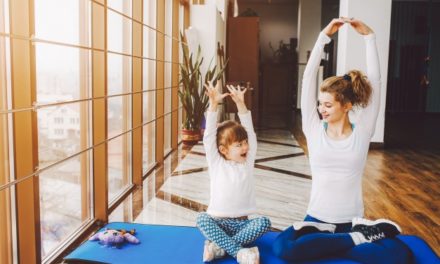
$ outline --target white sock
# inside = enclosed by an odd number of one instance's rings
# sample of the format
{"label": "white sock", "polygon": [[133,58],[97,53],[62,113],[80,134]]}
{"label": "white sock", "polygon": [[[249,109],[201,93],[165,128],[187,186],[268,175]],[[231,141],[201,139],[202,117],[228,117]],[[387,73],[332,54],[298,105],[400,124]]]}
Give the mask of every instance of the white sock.
{"label": "white sock", "polygon": [[259,251],[257,247],[253,247],[251,248],[242,248],[238,251],[237,256],[237,262],[239,263],[250,264],[254,264],[259,263]]}
{"label": "white sock", "polygon": [[362,233],[358,232],[352,232],[348,234],[351,236],[351,237],[355,245],[357,245],[365,243],[370,242],[370,241],[366,239]]}

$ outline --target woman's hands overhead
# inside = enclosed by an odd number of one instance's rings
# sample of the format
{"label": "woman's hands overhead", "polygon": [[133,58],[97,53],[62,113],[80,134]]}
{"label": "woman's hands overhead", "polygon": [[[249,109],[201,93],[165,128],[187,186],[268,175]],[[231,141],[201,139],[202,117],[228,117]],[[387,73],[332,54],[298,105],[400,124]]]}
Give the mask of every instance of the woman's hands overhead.
{"label": "woman's hands overhead", "polygon": [[331,36],[338,31],[340,27],[341,27],[345,24],[345,20],[342,18],[333,18],[330,23],[323,29],[323,33],[330,37]]}
{"label": "woman's hands overhead", "polygon": [[374,33],[372,29],[363,22],[360,20],[353,18],[343,17],[339,17],[341,18],[335,18],[323,29],[323,33],[330,37],[331,36],[335,33],[345,24],[350,24],[355,31],[362,35],[368,35]]}

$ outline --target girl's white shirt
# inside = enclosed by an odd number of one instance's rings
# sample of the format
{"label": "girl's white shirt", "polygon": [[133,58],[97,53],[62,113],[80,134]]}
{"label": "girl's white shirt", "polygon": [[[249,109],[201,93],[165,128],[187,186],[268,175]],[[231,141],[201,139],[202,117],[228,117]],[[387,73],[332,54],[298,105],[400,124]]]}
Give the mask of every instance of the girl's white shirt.
{"label": "girl's white shirt", "polygon": [[317,83],[316,78],[324,46],[332,40],[325,33],[321,32],[313,49],[305,70],[303,79],[301,103],[302,119],[302,127],[307,140],[312,177],[312,189],[307,214],[320,220],[331,223],[344,223],[351,222],[354,217],[362,217],[364,213],[364,208],[362,194],[362,177],[367,158],[370,140],[374,133],[380,105],[380,78],[379,63],[374,33],[364,37],[366,45],[367,77],[373,89],[370,104],[365,108],[361,110],[358,123],[354,125],[353,132],[349,137],[342,140],[334,140],[328,137],[323,121],[319,117],[316,109],[317,103]]}
{"label": "girl's white shirt", "polygon": [[204,134],[203,142],[206,153],[210,178],[210,200],[207,213],[216,217],[236,217],[247,216],[256,212],[256,207],[253,171],[257,148],[257,139],[254,130],[250,111],[244,114],[238,114],[241,123],[247,132],[249,148],[245,163],[239,163],[229,160],[224,159],[219,153],[216,141],[218,112],[207,111],[206,120],[206,128]]}

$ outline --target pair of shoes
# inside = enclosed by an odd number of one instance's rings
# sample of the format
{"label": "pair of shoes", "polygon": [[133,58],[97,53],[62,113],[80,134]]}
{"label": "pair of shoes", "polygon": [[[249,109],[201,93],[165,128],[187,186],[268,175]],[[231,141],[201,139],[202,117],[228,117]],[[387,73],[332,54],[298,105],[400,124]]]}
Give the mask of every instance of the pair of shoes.
{"label": "pair of shoes", "polygon": [[306,234],[313,233],[321,232],[322,233],[334,233],[337,225],[325,223],[321,223],[309,221],[298,221],[293,224],[293,228],[295,229],[296,233],[296,238]]}
{"label": "pair of shoes", "polygon": [[251,248],[243,248],[238,251],[237,256],[237,262],[240,264],[260,264],[259,251],[257,247],[253,247]]}
{"label": "pair of shoes", "polygon": [[384,219],[378,219],[374,221],[362,218],[354,218],[352,221],[352,227],[351,232],[356,232],[360,233],[363,237],[360,237],[361,242],[371,242],[386,238],[392,238],[396,236],[401,233],[401,229],[399,225],[394,222],[390,220]]}
{"label": "pair of shoes", "polygon": [[218,245],[211,241],[207,240],[205,240],[204,247],[203,258],[203,262],[207,262],[224,257],[226,254],[225,250],[219,247]]}

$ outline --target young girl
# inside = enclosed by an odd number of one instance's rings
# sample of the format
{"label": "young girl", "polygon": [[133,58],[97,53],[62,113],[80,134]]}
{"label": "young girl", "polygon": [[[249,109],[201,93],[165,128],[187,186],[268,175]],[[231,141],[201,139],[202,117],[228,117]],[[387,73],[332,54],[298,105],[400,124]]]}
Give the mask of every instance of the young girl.
{"label": "young girl", "polygon": [[[244,263],[255,264],[259,263],[259,252],[257,247],[247,248],[243,247],[254,241],[270,228],[270,219],[263,217],[248,219],[248,215],[256,212],[253,171],[257,147],[256,135],[253,128],[251,113],[247,109],[243,99],[246,89],[242,90],[238,87],[228,86],[229,93],[222,94],[218,92],[219,84],[214,88],[211,81],[209,86],[205,85],[210,104],[207,112],[206,127],[203,140],[210,176],[210,202],[206,213],[201,213],[197,219],[197,226],[208,240],[205,241],[203,257],[204,262],[223,257],[226,253],[237,259],[238,263]],[[222,123],[216,128],[218,114],[217,109],[218,103],[227,96],[231,96],[237,107],[242,126],[238,122],[228,121]]]}
{"label": "young girl", "polygon": [[[287,260],[306,261],[336,255],[363,263],[407,263],[410,254],[402,241],[392,238],[400,233],[400,227],[391,221],[383,219],[372,221],[362,218],[364,211],[362,196],[362,176],[367,157],[370,140],[374,133],[380,104],[380,76],[378,55],[373,31],[360,20],[341,18],[332,20],[328,26],[321,32],[311,54],[304,73],[301,103],[302,119],[302,127],[308,143],[309,157],[312,174],[312,184],[311,195],[306,217],[303,222],[297,222],[280,234],[274,243],[273,248],[275,254]],[[342,76],[330,77],[323,82],[320,88],[318,98],[318,112],[323,117],[321,121],[316,108],[316,78],[324,45],[330,41],[330,37],[345,23],[349,24],[360,34],[364,36],[366,47],[367,71],[368,79],[359,71],[353,70]],[[350,122],[348,113],[354,105],[364,108],[361,114],[360,122],[355,125]]]}

